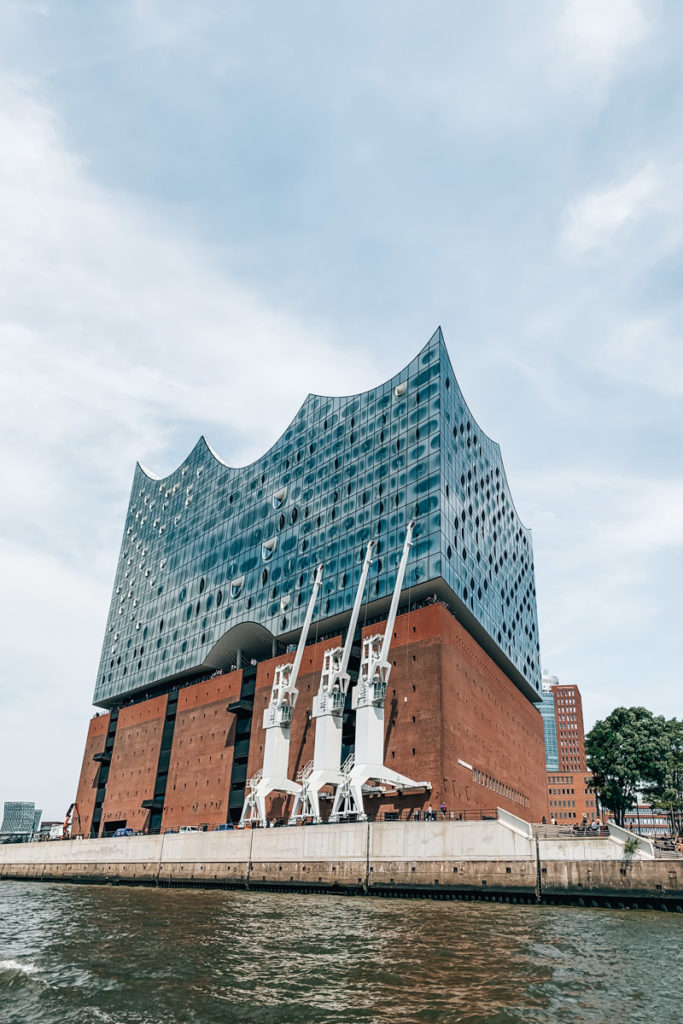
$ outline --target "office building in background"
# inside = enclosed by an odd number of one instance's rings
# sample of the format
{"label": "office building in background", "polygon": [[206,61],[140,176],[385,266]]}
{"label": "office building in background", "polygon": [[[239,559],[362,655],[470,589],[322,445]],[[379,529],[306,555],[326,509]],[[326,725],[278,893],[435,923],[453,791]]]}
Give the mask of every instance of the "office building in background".
{"label": "office building in background", "polygon": [[42,810],[36,810],[34,802],[25,802],[16,801],[12,802],[5,802],[2,821],[0,825],[0,837],[18,839],[22,838],[28,841],[39,829],[42,816]]}
{"label": "office building in background", "polygon": [[551,817],[559,824],[580,824],[585,819],[589,821],[599,818],[600,810],[597,798],[591,787],[593,775],[587,770],[581,694],[576,684],[561,684],[557,677],[544,672],[542,676],[542,702],[540,707],[543,720],[549,809]]}

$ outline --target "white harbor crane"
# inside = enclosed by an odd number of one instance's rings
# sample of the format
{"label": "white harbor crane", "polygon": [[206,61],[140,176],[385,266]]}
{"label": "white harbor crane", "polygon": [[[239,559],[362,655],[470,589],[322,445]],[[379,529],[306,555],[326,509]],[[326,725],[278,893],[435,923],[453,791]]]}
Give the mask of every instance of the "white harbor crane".
{"label": "white harbor crane", "polygon": [[248,790],[239,824],[242,828],[247,822],[267,824],[265,801],[267,796],[274,791],[298,796],[302,786],[288,778],[288,769],[291,720],[298,696],[297,680],[312,619],[315,604],[322,580],[323,564],[316,567],[312,594],[309,602],[294,661],[276,666],[269,705],[263,712],[263,726],[265,733],[263,768],[248,780]]}
{"label": "white harbor crane", "polygon": [[365,556],[344,646],[332,648],[325,651],[318,694],[313,699],[312,718],[316,720],[313,762],[308,763],[300,773],[301,793],[295,797],[290,823],[310,817],[316,823],[320,823],[319,792],[326,785],[339,786],[344,780],[341,770],[342,720],[346,696],[350,681],[348,666],[361,605],[372,557],[374,542],[370,540]]}
{"label": "white harbor crane", "polygon": [[358,683],[352,690],[352,706],[356,709],[355,750],[342,767],[342,781],[337,787],[330,821],[336,821],[345,816],[353,816],[363,820],[367,817],[364,809],[362,789],[371,779],[381,785],[403,790],[431,789],[431,782],[416,782],[384,765],[384,709],[387,686],[391,670],[389,653],[402,585],[411,546],[414,523],[409,522],[384,634],[375,634],[364,639]]}

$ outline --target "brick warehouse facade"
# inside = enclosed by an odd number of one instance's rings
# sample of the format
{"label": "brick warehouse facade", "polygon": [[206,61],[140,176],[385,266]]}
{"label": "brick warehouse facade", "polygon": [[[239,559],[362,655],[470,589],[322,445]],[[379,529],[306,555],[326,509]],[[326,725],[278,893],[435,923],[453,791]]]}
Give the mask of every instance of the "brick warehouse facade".
{"label": "brick warehouse facade", "polygon": [[[136,467],[95,689],[95,703],[107,711],[92,720],[76,799],[83,834],[110,834],[120,827],[155,830],[190,825],[210,827],[239,819],[249,779],[262,768],[265,748],[263,713],[269,706],[277,666],[293,661],[308,606],[315,609],[298,682],[299,699],[288,732],[288,778],[294,781],[312,758],[317,719],[310,717],[326,649],[344,642],[369,540],[373,542],[370,574],[362,592],[362,614],[350,665],[351,686],[336,714],[342,715],[342,761],[354,752],[356,713],[350,695],[357,678],[362,637],[382,631],[394,589],[400,600],[390,654],[391,677],[381,698],[384,717],[384,766],[401,777],[430,781],[433,789],[409,787],[400,796],[376,773],[365,786],[368,814],[401,814],[444,802],[455,812],[490,810],[498,804],[523,817],[539,819],[548,812],[540,703],[541,681],[531,534],[517,517],[498,446],[482,432],[464,401],[439,330],[407,368],[374,390],[338,399],[309,395],[287,430],[265,455],[243,469],[228,468],[202,439],[179,468],[162,480]],[[268,800],[269,815],[283,818],[292,803],[280,790]],[[402,550],[408,558],[397,581]],[[323,790],[322,818],[330,810]],[[322,585],[313,582],[323,565]]]}
{"label": "brick warehouse facade", "polygon": [[[369,797],[369,811],[374,817],[445,804],[455,814],[500,806],[524,819],[540,821],[548,812],[542,726],[540,715],[441,602],[398,615],[395,626],[390,684],[385,721],[385,757],[387,765],[398,764],[416,778],[430,779],[433,791]],[[213,827],[228,820],[231,791],[239,795],[234,807],[242,808],[245,778],[257,771],[263,760],[264,733],[260,717],[270,698],[274,667],[293,655],[265,660],[256,665],[251,736],[245,740],[237,740],[240,709],[228,710],[238,702],[244,672],[236,671],[184,687],[178,691],[177,708],[160,829],[174,829],[184,825]],[[164,719],[164,698],[156,698],[122,709],[111,760],[102,817],[102,835],[124,826],[148,830],[154,808],[142,809],[142,801],[153,797]],[[307,646],[299,682],[300,695],[292,723],[289,776],[294,779],[313,754],[312,701],[318,685],[324,651],[340,641],[337,636]],[[97,789],[97,764],[91,760],[104,744],[109,715],[92,718],[77,798],[84,835],[88,835]],[[289,814],[291,799],[275,794],[268,802],[269,816],[281,818]],[[235,782],[232,776],[235,753],[238,760],[247,758],[246,769]],[[363,635],[383,628],[381,623],[364,627]]]}

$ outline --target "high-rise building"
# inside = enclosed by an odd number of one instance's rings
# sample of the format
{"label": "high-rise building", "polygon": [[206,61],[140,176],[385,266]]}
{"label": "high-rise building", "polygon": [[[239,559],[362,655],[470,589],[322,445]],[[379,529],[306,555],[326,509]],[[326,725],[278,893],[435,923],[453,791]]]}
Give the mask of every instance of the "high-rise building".
{"label": "high-rise building", "polygon": [[2,823],[0,827],[0,835],[9,836],[21,836],[29,838],[39,830],[42,811],[36,809],[34,802],[26,802],[14,801],[4,803],[4,809]]}
{"label": "high-rise building", "polygon": [[586,771],[585,742],[581,696],[578,686],[574,684],[561,684],[554,688],[559,767],[563,771]]}
{"label": "high-rise building", "polygon": [[548,771],[574,771],[581,772],[586,770],[585,742],[581,695],[578,686],[574,684],[560,684],[558,678],[544,672],[542,678],[542,701],[540,708],[544,723],[544,734],[546,754],[546,767]]}
{"label": "high-rise building", "polygon": [[574,684],[560,684],[558,677],[542,672],[542,690],[543,698],[540,708],[543,720],[548,794],[550,814],[560,824],[579,823],[585,818],[592,820],[599,816],[599,807],[596,796],[591,787],[593,775],[587,770],[581,695],[578,687]]}
{"label": "high-rise building", "polygon": [[[389,653],[381,668],[384,689],[373,705],[383,733],[381,756],[394,772],[417,782],[415,787],[383,785],[376,772],[363,786],[369,814],[405,814],[441,802],[458,812],[501,805],[530,819],[547,809],[543,763],[543,729],[538,709],[541,684],[532,544],[512,502],[498,445],[482,432],[463,399],[439,330],[406,369],[375,389],[348,397],[308,396],[290,426],[267,453],[248,466],[235,470],[222,461],[202,438],[179,468],[164,479],[136,467],[93,700],[106,711],[91,721],[77,798],[83,831],[104,835],[123,825],[154,829],[194,823],[212,825],[239,818],[248,792],[247,779],[261,773],[268,744],[267,712],[286,663],[299,684],[280,729],[286,734],[285,769],[293,786],[314,759],[320,677],[330,649],[344,643],[366,558],[370,560],[343,690],[335,711],[340,720],[342,761],[357,750],[358,687],[363,685],[366,655],[389,617]],[[291,789],[269,796],[269,813],[280,816],[291,811]],[[294,657],[303,630],[306,646]],[[397,616],[389,609],[396,588]]]}
{"label": "high-rise building", "polygon": [[559,771],[559,760],[555,700],[553,686],[559,685],[559,681],[556,676],[550,676],[543,672],[542,681],[542,700],[539,706],[543,722],[546,766],[547,771]]}

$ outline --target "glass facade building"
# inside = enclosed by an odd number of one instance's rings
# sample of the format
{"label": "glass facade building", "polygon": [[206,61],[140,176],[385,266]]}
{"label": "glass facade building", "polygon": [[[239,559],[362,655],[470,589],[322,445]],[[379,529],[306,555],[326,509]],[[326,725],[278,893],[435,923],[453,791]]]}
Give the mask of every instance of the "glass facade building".
{"label": "glass facade building", "polygon": [[42,810],[36,810],[34,802],[26,802],[15,801],[4,803],[4,809],[2,821],[0,828],[0,834],[7,835],[21,835],[29,837],[39,830],[42,814]]}
{"label": "glass facade building", "polygon": [[559,759],[555,707],[555,697],[551,687],[559,682],[557,677],[544,675],[542,679],[542,700],[539,708],[543,721],[546,762],[546,771],[559,771]]}
{"label": "glass facade building", "polygon": [[368,614],[381,616],[388,608],[408,521],[415,521],[414,539],[404,583],[403,604],[436,593],[529,700],[540,701],[541,683],[532,542],[513,505],[498,445],[481,431],[461,394],[439,329],[412,362],[382,386],[348,397],[308,396],[285,432],[263,456],[244,468],[230,468],[202,438],[180,467],[163,480],[136,466],[95,691],[94,704],[114,708],[136,694],[157,692],[173,682],[241,664],[243,658],[268,658],[296,640],[304,619],[316,565],[324,564],[323,586],[315,611],[317,633],[332,633],[344,627],[350,615],[365,548],[371,537],[377,545],[365,596]]}

